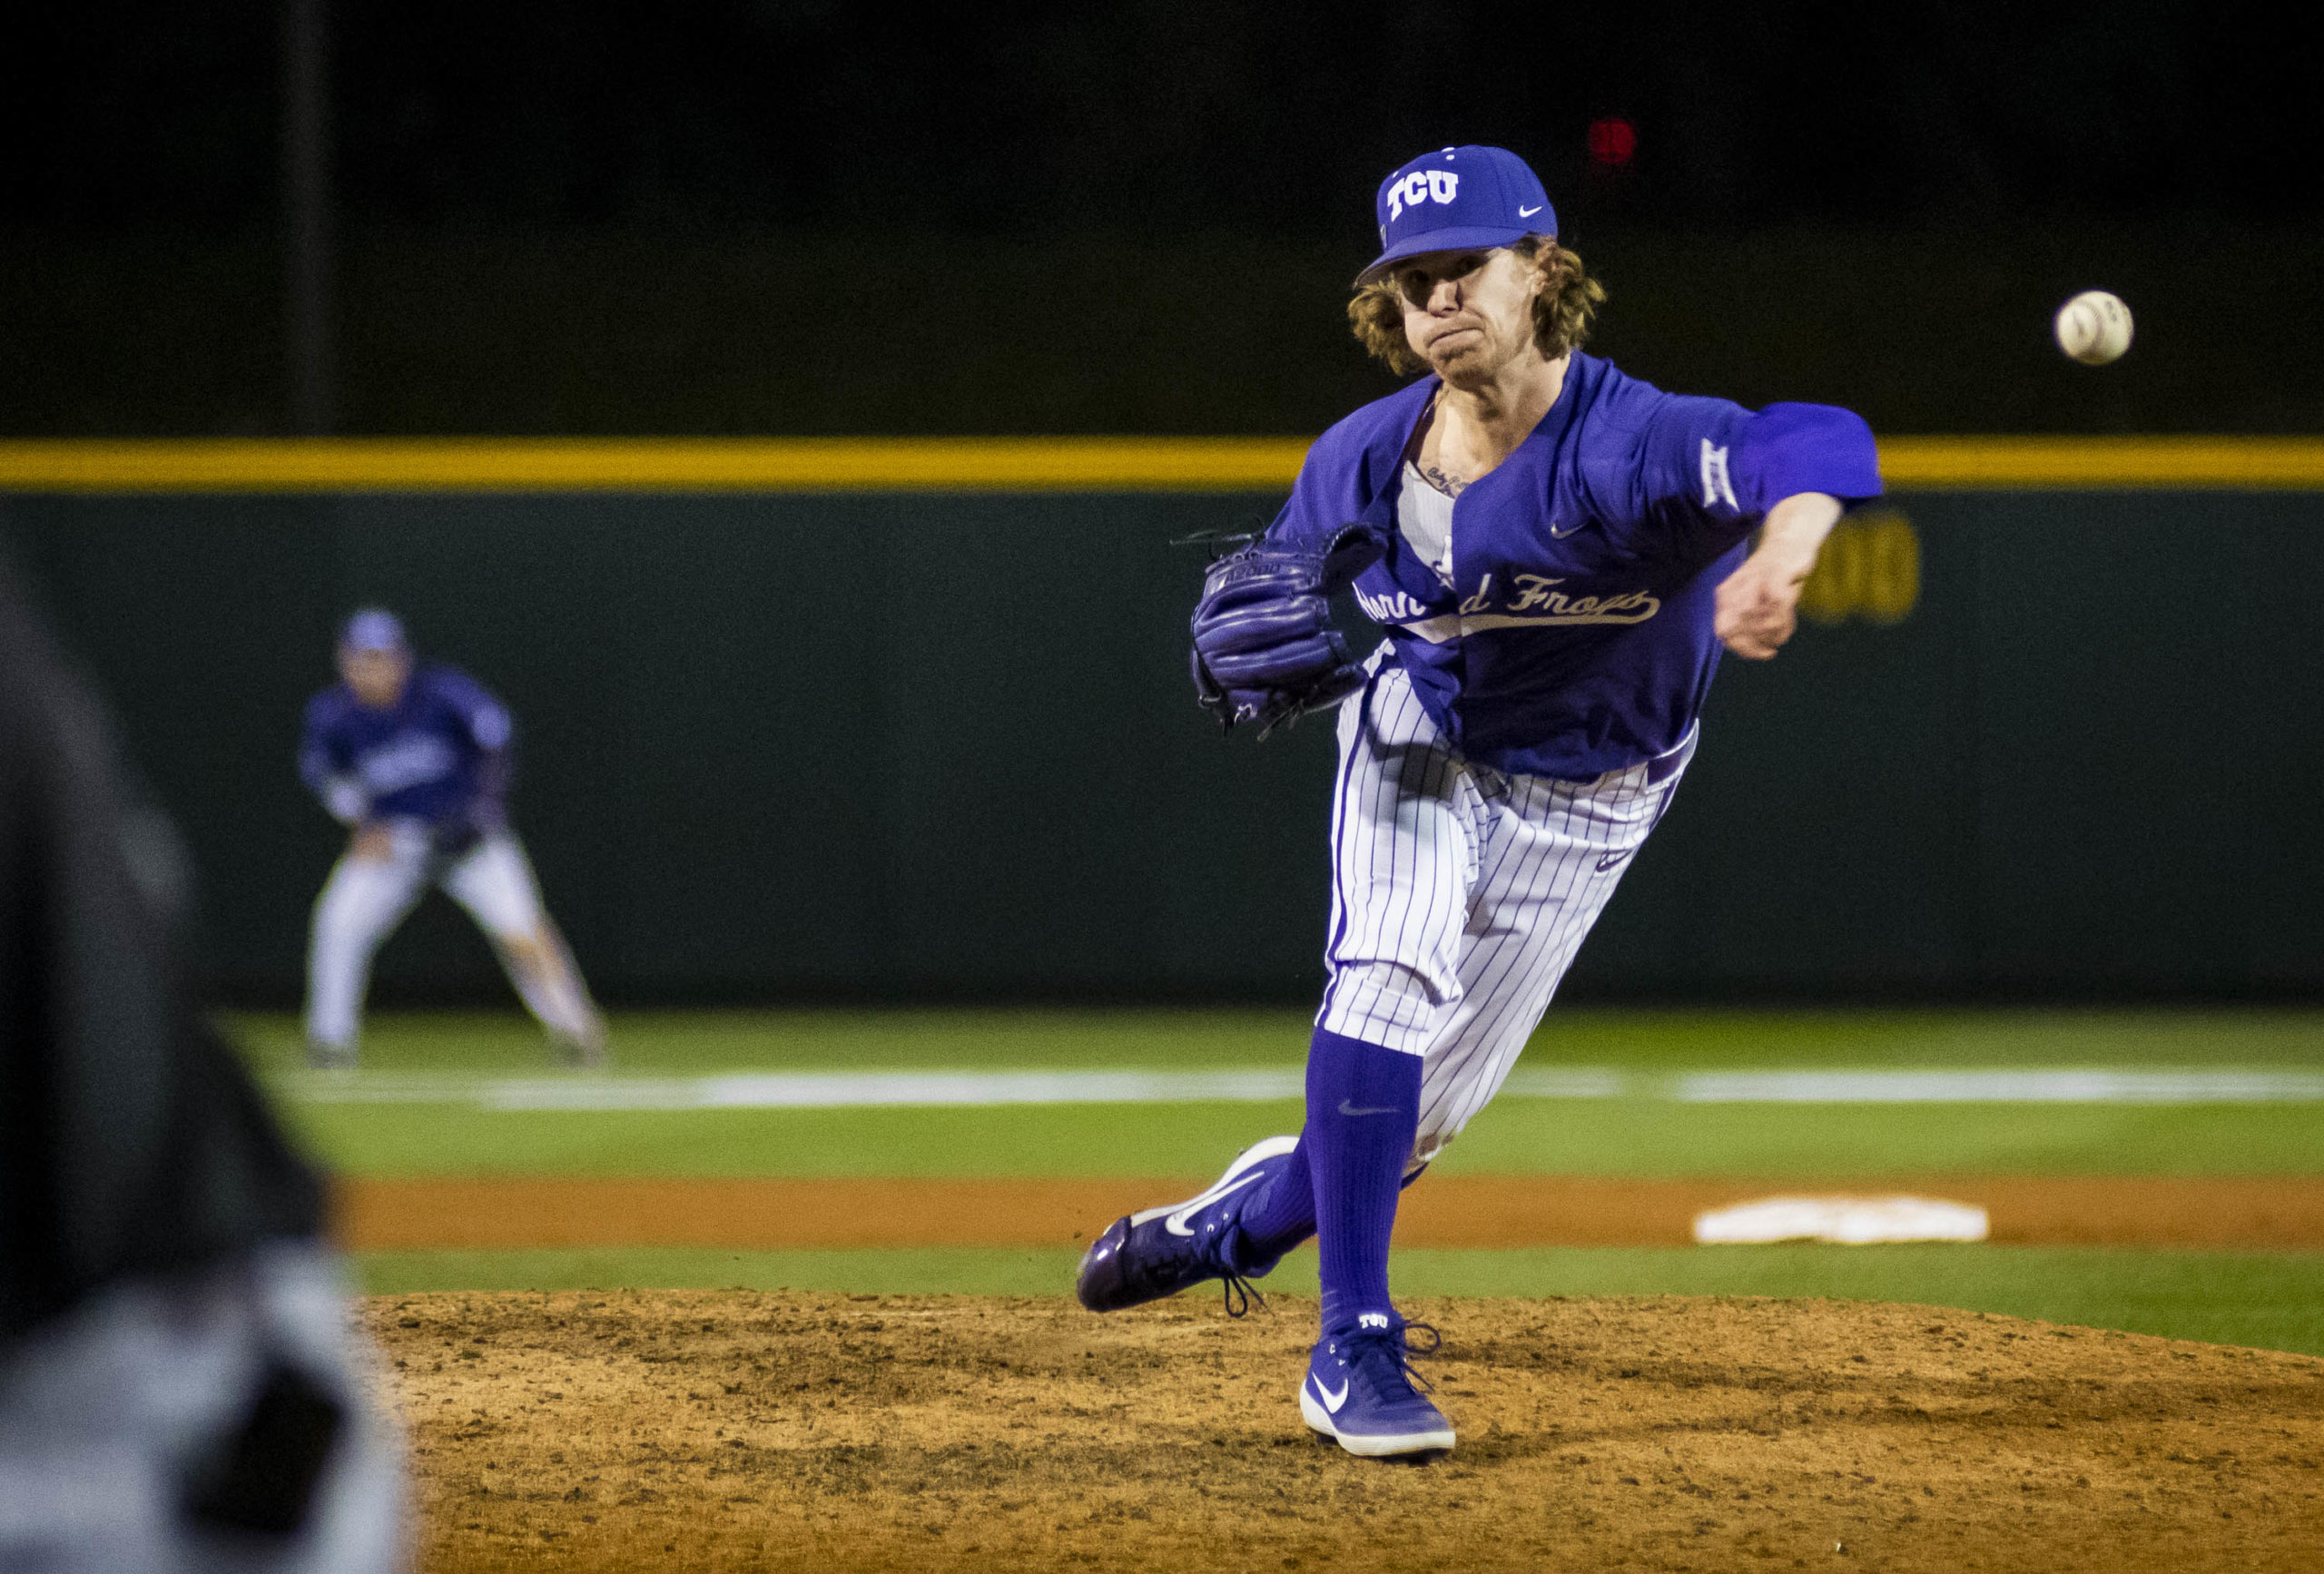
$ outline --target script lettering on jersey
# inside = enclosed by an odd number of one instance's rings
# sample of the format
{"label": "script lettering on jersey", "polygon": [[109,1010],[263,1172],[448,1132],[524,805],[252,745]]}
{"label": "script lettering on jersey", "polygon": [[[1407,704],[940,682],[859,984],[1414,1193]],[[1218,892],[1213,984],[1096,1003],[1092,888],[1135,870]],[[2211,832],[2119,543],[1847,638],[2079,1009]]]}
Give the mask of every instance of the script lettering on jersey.
{"label": "script lettering on jersey", "polygon": [[381,796],[443,778],[457,769],[458,760],[449,745],[436,736],[422,733],[404,733],[362,755],[356,762],[356,773],[375,796]]}
{"label": "script lettering on jersey", "polygon": [[1548,587],[1563,583],[1563,579],[1533,575],[1515,575],[1521,593],[1505,609],[1512,615],[1541,612],[1541,621],[1554,623],[1640,623],[1652,617],[1659,609],[1659,599],[1641,590],[1616,595],[1570,597]]}
{"label": "script lettering on jersey", "polygon": [[1359,589],[1355,593],[1355,599],[1368,616],[1384,625],[1403,623],[1423,618],[1426,615],[1425,606],[1417,599],[1400,590],[1383,595],[1369,595]]}
{"label": "script lettering on jersey", "polygon": [[1629,595],[1568,595],[1562,591],[1552,591],[1551,585],[1561,585],[1565,579],[1552,579],[1547,575],[1518,575],[1521,595],[1508,605],[1508,612],[1541,612],[1544,623],[1643,623],[1661,610],[1661,601],[1643,591],[1631,591]]}
{"label": "script lettering on jersey", "polygon": [[1378,623],[1399,625],[1435,644],[1471,634],[1505,628],[1642,624],[1658,615],[1663,603],[1645,588],[1597,595],[1571,595],[1554,587],[1566,583],[1561,577],[1521,573],[1513,576],[1516,594],[1494,605],[1492,575],[1484,576],[1476,593],[1460,603],[1454,614],[1429,616],[1418,600],[1399,590],[1384,595],[1357,592],[1358,604]]}
{"label": "script lettering on jersey", "polygon": [[1440,204],[1452,204],[1457,192],[1459,175],[1456,171],[1431,170],[1413,172],[1388,189],[1391,222],[1400,217],[1404,208],[1426,201]]}

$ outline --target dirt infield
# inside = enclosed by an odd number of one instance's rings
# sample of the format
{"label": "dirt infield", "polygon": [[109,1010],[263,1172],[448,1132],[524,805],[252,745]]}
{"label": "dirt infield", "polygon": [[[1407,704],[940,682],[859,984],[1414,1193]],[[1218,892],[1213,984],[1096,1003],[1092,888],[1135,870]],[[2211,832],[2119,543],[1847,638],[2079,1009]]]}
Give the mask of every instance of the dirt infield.
{"label": "dirt infield", "polygon": [[366,1315],[389,1360],[386,1386],[414,1435],[428,1569],[1011,1570],[1784,1569],[2268,1571],[2314,1569],[2324,1543],[2324,1361],[1909,1306],[1679,1298],[1413,1303],[1446,1336],[1443,1355],[1424,1363],[1463,1439],[1452,1459],[1421,1470],[1360,1461],[1308,1438],[1294,1401],[1314,1306],[1285,1301],[1240,1323],[1179,1303],[1098,1320],[1062,1301],[693,1293],[380,1296]]}
{"label": "dirt infield", "polygon": [[[1198,1192],[1206,1179],[364,1179],[342,1183],[339,1236],[354,1250],[683,1245],[739,1248],[1071,1244],[1128,1210]],[[1892,1177],[1852,1183],[1446,1176],[1428,1179],[1405,1195],[1396,1227],[1400,1244],[1430,1246],[1612,1245],[1685,1244],[1694,1215],[1710,1206],[1785,1193],[1909,1192],[1985,1205],[1996,1241],[2018,1244],[2324,1249],[2324,1177]]]}

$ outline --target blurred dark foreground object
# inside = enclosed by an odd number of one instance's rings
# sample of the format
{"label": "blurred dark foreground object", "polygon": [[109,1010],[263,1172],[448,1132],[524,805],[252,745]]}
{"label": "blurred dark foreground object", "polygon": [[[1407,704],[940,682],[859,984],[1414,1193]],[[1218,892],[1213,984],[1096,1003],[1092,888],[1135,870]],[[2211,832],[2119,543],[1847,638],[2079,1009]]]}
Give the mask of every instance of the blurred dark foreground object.
{"label": "blurred dark foreground object", "polygon": [[132,792],[101,707],[59,654],[5,563],[0,561],[0,1569],[384,1571],[402,1566],[403,1491],[399,1448],[364,1395],[338,1263],[320,1240],[325,1210],[320,1178],[292,1152],[245,1072],[195,1008],[179,974],[172,932],[187,883],[173,832]]}
{"label": "blurred dark foreground object", "polygon": [[281,1536],[292,1535],[304,1524],[325,1465],[346,1424],[346,1407],[330,1392],[294,1364],[274,1364],[240,1425],[225,1436],[189,1477],[185,1508],[195,1520],[218,1527]]}

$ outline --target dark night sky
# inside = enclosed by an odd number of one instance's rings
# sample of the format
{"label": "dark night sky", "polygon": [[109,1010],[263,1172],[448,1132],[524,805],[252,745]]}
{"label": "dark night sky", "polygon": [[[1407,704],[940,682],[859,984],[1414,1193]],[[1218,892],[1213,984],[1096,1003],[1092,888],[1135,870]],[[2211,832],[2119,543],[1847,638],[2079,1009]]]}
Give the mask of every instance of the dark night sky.
{"label": "dark night sky", "polygon": [[[1373,182],[1405,156],[1447,141],[1500,140],[1534,158],[1569,215],[1604,212],[1659,222],[1873,221],[2189,212],[2303,223],[2321,217],[2312,48],[2199,0],[2130,0],[2062,8],[2008,4],[1526,6],[1359,1],[1330,7],[1218,0],[933,8],[804,0],[576,0],[554,9],[488,0],[353,0],[335,11],[341,195],[357,219],[419,223],[813,225],[985,231],[1084,226],[1326,234],[1358,226]],[[0,173],[0,223],[246,226],[273,205],[277,13],[255,0],[85,0],[21,15],[0,70],[12,155]],[[1636,123],[1639,155],[1620,180],[1584,180],[1583,128],[1608,114]]]}

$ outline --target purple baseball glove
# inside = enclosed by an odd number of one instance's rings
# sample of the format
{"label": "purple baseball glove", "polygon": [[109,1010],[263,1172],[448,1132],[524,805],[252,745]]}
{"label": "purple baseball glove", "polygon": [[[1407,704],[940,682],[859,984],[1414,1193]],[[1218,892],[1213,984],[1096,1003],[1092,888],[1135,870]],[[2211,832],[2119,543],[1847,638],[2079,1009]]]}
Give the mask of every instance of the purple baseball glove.
{"label": "purple baseball glove", "polygon": [[1334,704],[1364,684],[1364,672],[1330,621],[1329,599],[1384,556],[1387,541],[1374,526],[1348,525],[1316,548],[1300,549],[1257,540],[1212,564],[1190,625],[1193,637],[1192,673],[1199,701],[1230,730],[1238,723],[1257,723],[1261,736],[1312,711]]}

